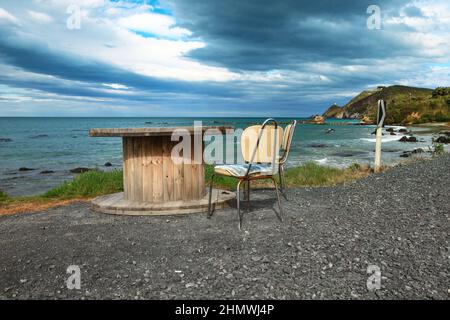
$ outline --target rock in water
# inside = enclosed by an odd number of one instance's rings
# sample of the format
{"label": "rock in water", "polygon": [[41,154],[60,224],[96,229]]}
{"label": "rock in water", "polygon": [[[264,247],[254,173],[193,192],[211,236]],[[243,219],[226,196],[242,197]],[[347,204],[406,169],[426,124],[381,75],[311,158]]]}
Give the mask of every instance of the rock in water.
{"label": "rock in water", "polygon": [[400,157],[405,158],[411,157],[410,156],[410,154],[408,153],[404,153],[400,155]]}
{"label": "rock in water", "polygon": [[327,147],[327,145],[322,143],[312,143],[308,145],[307,146],[307,147],[314,148],[323,148]]}
{"label": "rock in water", "polygon": [[411,136],[411,137],[404,136],[398,141],[403,142],[418,142],[418,139],[415,137]]}
{"label": "rock in water", "polygon": [[50,174],[55,172],[51,170],[43,170],[45,171],[41,171],[40,174]]}
{"label": "rock in water", "polygon": [[439,137],[434,141],[438,143],[449,144],[450,142],[450,136],[441,136]]}
{"label": "rock in water", "polygon": [[82,173],[90,171],[94,170],[93,169],[82,167],[76,167],[78,168],[71,169],[70,172],[73,173]]}
{"label": "rock in water", "polygon": [[422,148],[418,148],[411,151],[404,151],[400,156],[400,157],[405,158],[407,158],[415,154],[420,154],[425,152]]}
{"label": "rock in water", "polygon": [[22,167],[17,171],[23,171],[21,172],[26,171],[31,171],[36,169],[26,167]]}
{"label": "rock in water", "polygon": [[103,165],[106,167],[111,167],[112,166],[111,162],[107,162]]}
{"label": "rock in water", "polygon": [[0,138],[0,142],[12,142],[12,139],[8,138]]}

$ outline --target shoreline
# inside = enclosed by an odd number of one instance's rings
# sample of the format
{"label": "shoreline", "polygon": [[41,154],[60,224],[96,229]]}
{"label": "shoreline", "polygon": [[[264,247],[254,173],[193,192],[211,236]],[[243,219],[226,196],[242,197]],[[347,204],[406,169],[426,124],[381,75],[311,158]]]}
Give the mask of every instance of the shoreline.
{"label": "shoreline", "polygon": [[[368,125],[355,130],[351,129],[350,139],[339,132],[348,132],[344,123],[338,122],[326,122],[326,127],[336,125],[335,131],[328,135],[325,128],[321,129],[321,125],[311,125],[299,126],[298,143],[293,145],[293,149],[288,160],[288,167],[294,167],[310,161],[335,168],[344,168],[356,163],[363,165],[372,165],[373,149],[369,144],[374,143],[374,136],[368,134],[374,126]],[[35,195],[55,187],[64,181],[73,179],[75,175],[69,171],[78,166],[103,170],[120,169],[122,165],[119,153],[119,145],[118,141],[115,148],[107,151],[95,158],[88,156],[82,156],[87,161],[74,162],[72,157],[67,158],[69,163],[57,159],[44,162],[36,159],[30,159],[30,163],[22,162],[16,166],[23,166],[35,170],[21,171],[17,167],[12,169],[13,160],[9,166],[5,161],[6,166],[0,173],[0,181],[3,191],[15,196],[24,196]],[[390,136],[386,131],[383,140],[383,163],[393,165],[401,162],[416,149],[421,149],[427,152],[431,142],[420,141],[416,144],[404,143],[400,145],[396,142],[402,137],[397,133],[398,137]],[[431,140],[432,135],[446,129],[447,123],[432,123],[419,125],[407,128],[421,140]],[[26,139],[38,143],[47,143],[51,135],[44,131],[38,131]],[[14,155],[15,141],[0,143],[1,148]],[[112,145],[111,141],[99,141],[100,146],[107,144]],[[107,168],[102,164],[106,162],[111,162],[113,167]],[[404,126],[386,126],[397,130]],[[23,141],[17,140],[18,147],[22,148]],[[91,146],[86,150],[82,150],[86,154],[90,154]],[[85,139],[84,132],[76,134]],[[79,143],[76,139],[68,141],[72,143]],[[305,133],[309,135],[306,141],[303,137]],[[66,151],[51,151],[62,154]],[[241,119],[244,123],[249,119]],[[360,131],[360,138],[357,137]],[[309,134],[309,130],[314,134]],[[55,144],[59,143],[59,139]]]}
{"label": "shoreline", "polygon": [[[11,196],[0,190],[0,216],[21,213],[25,213],[57,207],[69,205],[75,202],[88,202],[99,196],[123,191],[122,181],[122,170],[118,169],[109,172],[93,170],[81,174],[68,181],[64,182],[58,186],[35,195],[27,196]],[[287,169],[286,176],[286,181],[289,188],[315,188],[340,186],[349,183],[375,175],[372,167],[365,165],[361,165],[356,163],[346,168],[335,168],[317,163],[310,162],[304,165]],[[429,161],[436,158],[431,157],[427,158],[418,156],[409,158],[399,163],[392,165],[383,165],[380,172],[386,172],[402,166],[407,166],[417,162]],[[232,178],[222,178],[216,180],[219,187],[230,190],[235,188],[236,180]],[[79,184],[81,189],[97,188],[98,190],[90,194],[81,194],[71,188],[73,184]],[[259,182],[255,181],[254,188],[259,189],[271,188],[271,184],[266,183],[265,181]],[[116,187],[112,189],[108,188],[104,190],[102,185],[105,179],[111,183],[112,179]],[[211,175],[211,165],[207,165],[205,169],[205,179],[207,185]],[[88,177],[92,175],[99,177],[93,179]],[[79,183],[79,181],[84,179],[87,181]]]}
{"label": "shoreline", "polygon": [[[24,196],[14,197],[0,191],[0,216],[10,214],[27,212],[39,208],[43,209],[53,207],[69,204],[76,201],[89,201],[96,197],[123,191],[123,174],[122,170],[117,170],[106,172],[96,170],[92,170],[81,174],[73,179],[65,182],[50,190],[33,196]],[[292,168],[288,168],[286,172],[286,182],[289,187],[316,187],[331,186],[359,179],[368,176],[372,171],[371,167],[356,165],[344,169],[332,168],[312,163],[306,163],[304,165]],[[237,181],[230,177],[217,177],[214,184],[222,189],[235,190]],[[252,184],[256,189],[272,187],[272,184],[265,181],[256,181]],[[213,172],[213,168],[210,164],[205,167],[205,180],[207,185],[210,180]]]}

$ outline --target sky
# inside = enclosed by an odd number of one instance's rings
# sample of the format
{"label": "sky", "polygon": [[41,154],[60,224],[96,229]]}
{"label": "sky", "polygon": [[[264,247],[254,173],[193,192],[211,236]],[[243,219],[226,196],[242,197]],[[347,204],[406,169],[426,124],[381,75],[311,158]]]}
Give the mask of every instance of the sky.
{"label": "sky", "polygon": [[98,116],[247,117],[302,117],[321,113],[333,103],[343,105],[361,91],[381,85],[406,85],[431,88],[450,85],[450,1],[446,0],[276,0],[154,0],[150,1],[70,0],[0,0],[0,116]]}

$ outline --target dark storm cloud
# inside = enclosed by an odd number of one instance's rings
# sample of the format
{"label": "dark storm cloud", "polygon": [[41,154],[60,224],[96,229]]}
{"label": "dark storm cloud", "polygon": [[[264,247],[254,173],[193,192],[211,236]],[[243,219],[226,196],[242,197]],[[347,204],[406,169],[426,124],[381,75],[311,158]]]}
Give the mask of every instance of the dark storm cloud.
{"label": "dark storm cloud", "polygon": [[[182,93],[234,97],[239,96],[239,90],[230,91],[225,89],[220,85],[212,82],[200,83],[159,79],[134,73],[106,63],[71,54],[56,51],[41,43],[15,37],[11,37],[0,29],[0,62],[13,66],[32,73],[47,75],[63,79],[101,85],[103,83],[118,83],[136,89],[157,92]],[[94,97],[114,96],[111,94],[105,94],[83,86],[67,86],[43,81],[12,79],[1,77],[0,83],[8,84],[16,86],[20,83],[24,86],[30,88],[69,95],[84,95]]]}
{"label": "dark storm cloud", "polygon": [[[152,54],[144,59],[122,59],[110,48],[117,47],[125,52],[135,42],[126,40],[124,34],[109,39],[107,25],[95,19],[86,24],[71,44],[69,33],[56,20],[62,12],[40,6],[40,2],[33,2],[34,7],[11,2],[5,7],[18,18],[15,22],[0,21],[0,71],[0,96],[0,100],[20,100],[20,97],[42,99],[59,99],[58,106],[62,102],[84,105],[85,101],[100,106],[123,106],[129,113],[137,116],[148,103],[161,108],[161,114],[175,116],[180,114],[227,115],[309,115],[321,112],[333,102],[343,104],[360,91],[379,85],[386,85],[410,81],[410,85],[421,85],[415,80],[429,77],[422,82],[435,84],[446,81],[444,77],[432,78],[428,67],[437,57],[440,64],[444,60],[448,45],[445,39],[446,21],[434,21],[423,3],[413,5],[411,0],[276,0],[165,0],[160,5],[169,6],[177,23],[192,32],[192,36],[185,36],[175,40],[186,44],[203,43],[204,47],[191,51],[183,51],[202,66],[222,66],[218,74],[199,78],[222,79],[224,82],[204,81],[182,81],[169,78],[146,76],[132,71],[141,69],[146,60],[149,64],[149,70],[161,60],[152,61]],[[369,15],[366,8],[373,4],[380,6],[382,17],[382,30],[368,30],[366,22]],[[46,12],[55,19],[53,24],[41,24],[31,19],[27,9]],[[180,76],[187,73],[184,62],[193,62],[178,56],[173,65],[168,61],[169,68],[174,74],[180,67]],[[91,17],[105,19],[115,24],[120,20],[101,15],[100,10]],[[104,54],[93,53],[94,43],[103,43]],[[128,88],[116,90],[104,84],[121,84]],[[33,99],[24,99],[24,110],[33,105]],[[123,68],[112,64],[108,57],[122,62]],[[405,17],[419,17],[411,23],[404,23]],[[166,47],[158,45],[157,59]],[[205,69],[192,68],[194,73],[209,72]],[[2,102],[0,108],[12,108],[12,104]],[[162,59],[161,71],[167,68]],[[119,12],[128,17],[127,9]],[[105,109],[100,108],[97,114],[102,115]],[[194,74],[188,79],[197,79],[198,74]],[[420,29],[420,25],[434,27]],[[148,54],[144,48],[142,54]]]}
{"label": "dark storm cloud", "polygon": [[[300,0],[283,1],[239,0],[168,0],[181,25],[192,31],[194,36],[202,39],[207,43],[206,47],[191,52],[190,56],[198,60],[240,70],[256,70],[289,69],[295,67],[298,63],[326,61],[336,61],[341,62],[361,58],[384,58],[404,53],[411,49],[387,32],[372,32],[367,29],[367,8],[375,1],[361,0],[357,1],[351,0],[324,0],[320,1]],[[410,1],[403,0],[379,0],[374,2],[381,8],[383,15],[389,14],[393,8],[397,10]]]}

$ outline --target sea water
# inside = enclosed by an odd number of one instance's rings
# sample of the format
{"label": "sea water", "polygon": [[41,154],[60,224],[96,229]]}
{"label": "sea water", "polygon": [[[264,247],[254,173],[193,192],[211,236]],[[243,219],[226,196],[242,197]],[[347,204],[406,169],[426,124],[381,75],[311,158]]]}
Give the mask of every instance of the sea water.
{"label": "sea water", "polygon": [[[0,189],[12,195],[29,195],[43,192],[74,176],[69,170],[78,167],[98,168],[102,170],[112,170],[122,168],[122,147],[121,138],[89,137],[88,131],[92,128],[104,128],[190,126],[196,121],[202,121],[203,125],[228,125],[237,128],[243,128],[264,121],[264,118],[47,118],[26,117],[22,118],[0,118]],[[320,164],[337,167],[345,167],[355,163],[373,165],[375,143],[374,126],[363,126],[352,124],[344,125],[350,120],[330,120],[325,125],[299,124],[296,129],[287,166],[297,166],[309,161],[313,161]],[[404,159],[399,157],[403,152],[420,148],[427,150],[431,143],[432,135],[428,133],[421,134],[418,128],[411,128],[421,142],[415,143],[399,143],[400,135],[392,136],[387,133],[383,136],[382,164],[395,164]],[[18,171],[22,166],[35,170],[25,171]],[[293,119],[279,118],[278,121],[285,123]],[[105,162],[111,162],[113,167],[104,167]],[[54,171],[43,175],[41,171]],[[327,129],[334,129],[332,133],[327,133]]]}

